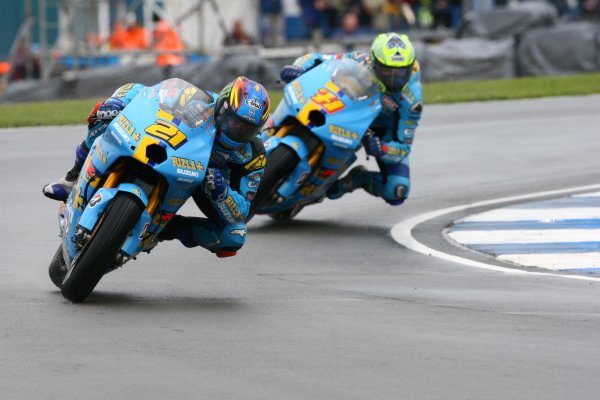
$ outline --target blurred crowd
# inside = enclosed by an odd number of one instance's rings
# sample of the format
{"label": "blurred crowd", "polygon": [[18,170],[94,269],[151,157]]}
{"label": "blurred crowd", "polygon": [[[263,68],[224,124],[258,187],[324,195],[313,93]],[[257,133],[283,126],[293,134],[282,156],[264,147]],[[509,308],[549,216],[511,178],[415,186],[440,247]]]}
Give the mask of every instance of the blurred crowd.
{"label": "blurred crowd", "polygon": [[[260,0],[261,24],[260,28],[262,43],[267,46],[280,45],[288,41],[314,39],[332,39],[372,34],[387,31],[409,31],[413,29],[455,29],[461,20],[466,7],[462,0]],[[575,20],[582,19],[600,21],[600,0],[551,0],[560,15],[566,19]],[[469,0],[467,11],[485,10],[506,5],[509,0]]]}
{"label": "blurred crowd", "polygon": [[[223,41],[224,46],[260,44],[266,46],[281,46],[294,41],[346,40],[353,41],[370,41],[376,33],[389,31],[409,32],[416,29],[437,30],[452,30],[458,27],[465,12],[485,10],[506,6],[510,2],[516,0],[260,0],[260,23],[255,36],[248,33],[248,27],[255,28],[255,20],[242,19],[234,20]],[[142,26],[133,13],[128,13],[125,18],[114,23],[108,42],[96,43],[99,48],[108,48],[112,50],[154,50],[157,65],[164,67],[181,64],[188,59],[182,54],[187,50],[178,30],[158,15],[153,15],[153,28],[150,33]],[[12,81],[40,75],[40,65],[37,52],[21,44],[18,48],[12,63],[0,60],[0,78],[10,76]],[[555,6],[560,17],[565,20],[577,21],[586,20],[600,23],[600,0],[548,0]]]}

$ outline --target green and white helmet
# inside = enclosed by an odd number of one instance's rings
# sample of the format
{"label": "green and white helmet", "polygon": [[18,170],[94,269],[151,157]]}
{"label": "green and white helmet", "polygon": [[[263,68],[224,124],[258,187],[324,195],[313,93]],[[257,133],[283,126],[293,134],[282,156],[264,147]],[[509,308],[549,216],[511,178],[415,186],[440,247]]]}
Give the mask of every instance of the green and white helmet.
{"label": "green and white helmet", "polygon": [[372,67],[376,77],[384,87],[386,92],[393,93],[399,93],[409,81],[412,71],[416,56],[414,48],[407,35],[394,33],[381,33],[374,40],[371,47]]}

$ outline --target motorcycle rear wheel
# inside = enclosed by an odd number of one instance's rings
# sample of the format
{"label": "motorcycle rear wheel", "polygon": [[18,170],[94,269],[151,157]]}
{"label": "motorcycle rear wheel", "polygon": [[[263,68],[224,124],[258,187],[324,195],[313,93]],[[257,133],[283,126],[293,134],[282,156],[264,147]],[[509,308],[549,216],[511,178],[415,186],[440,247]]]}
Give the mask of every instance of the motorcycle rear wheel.
{"label": "motorcycle rear wheel", "polygon": [[268,157],[264,173],[261,179],[257,193],[251,203],[249,214],[246,221],[249,221],[276,192],[279,187],[296,167],[300,161],[296,152],[286,145],[279,145]]}
{"label": "motorcycle rear wheel", "polygon": [[103,216],[92,233],[91,237],[74,261],[74,266],[62,283],[61,291],[63,296],[68,300],[75,303],[84,301],[89,296],[117,255],[122,245],[144,210],[143,204],[131,195],[119,192],[108,206]]}

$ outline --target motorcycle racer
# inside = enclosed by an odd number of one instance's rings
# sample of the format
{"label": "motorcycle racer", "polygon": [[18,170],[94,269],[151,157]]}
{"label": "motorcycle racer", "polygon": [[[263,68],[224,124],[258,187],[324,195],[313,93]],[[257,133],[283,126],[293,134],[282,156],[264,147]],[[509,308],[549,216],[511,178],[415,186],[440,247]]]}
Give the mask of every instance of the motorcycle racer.
{"label": "motorcycle racer", "polygon": [[[159,240],[177,239],[186,247],[202,246],[220,257],[233,256],[244,244],[247,232],[245,222],[252,199],[257,191],[266,161],[265,150],[258,134],[269,115],[270,101],[267,91],[262,85],[241,75],[224,87],[219,94],[205,91],[212,100],[214,110],[209,117],[213,119],[216,136],[203,184],[194,191],[192,197],[206,218],[175,215],[159,235]],[[88,116],[88,133],[86,139],[76,147],[75,165],[59,180],[44,186],[43,195],[56,200],[65,201],[78,177],[89,152],[95,140],[107,131],[108,125],[146,86],[134,82],[119,87],[108,100],[97,103]],[[196,114],[204,112],[205,108],[191,102],[181,116],[174,115],[183,121],[199,120]],[[172,97],[176,99],[186,97],[185,92]]]}
{"label": "motorcycle racer", "polygon": [[369,171],[363,166],[357,166],[351,169],[347,175],[334,183],[325,194],[330,199],[336,199],[361,187],[372,195],[383,198],[389,205],[401,205],[410,193],[410,169],[409,158],[416,128],[421,117],[423,107],[422,88],[420,81],[420,71],[414,48],[407,35],[394,33],[382,33],[375,38],[371,45],[370,54],[356,52],[334,55],[309,53],[297,59],[293,65],[284,67],[281,72],[281,80],[287,83],[326,60],[338,59],[347,57],[368,65],[382,88],[382,111],[372,123],[363,141],[366,153],[376,158],[380,172]]}

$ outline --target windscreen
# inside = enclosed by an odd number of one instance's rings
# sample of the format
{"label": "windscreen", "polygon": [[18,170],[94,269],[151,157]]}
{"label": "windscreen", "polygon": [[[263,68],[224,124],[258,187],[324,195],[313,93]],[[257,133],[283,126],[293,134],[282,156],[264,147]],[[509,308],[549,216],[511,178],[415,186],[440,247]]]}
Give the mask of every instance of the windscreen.
{"label": "windscreen", "polygon": [[159,100],[160,108],[169,113],[190,127],[194,128],[205,122],[211,117],[214,105],[212,96],[188,82],[177,78],[173,78],[161,82],[159,86]]}
{"label": "windscreen", "polygon": [[374,78],[370,70],[362,64],[349,58],[342,58],[332,76],[332,82],[342,89],[344,93],[354,100],[362,100],[373,96],[379,91],[379,87]]}

